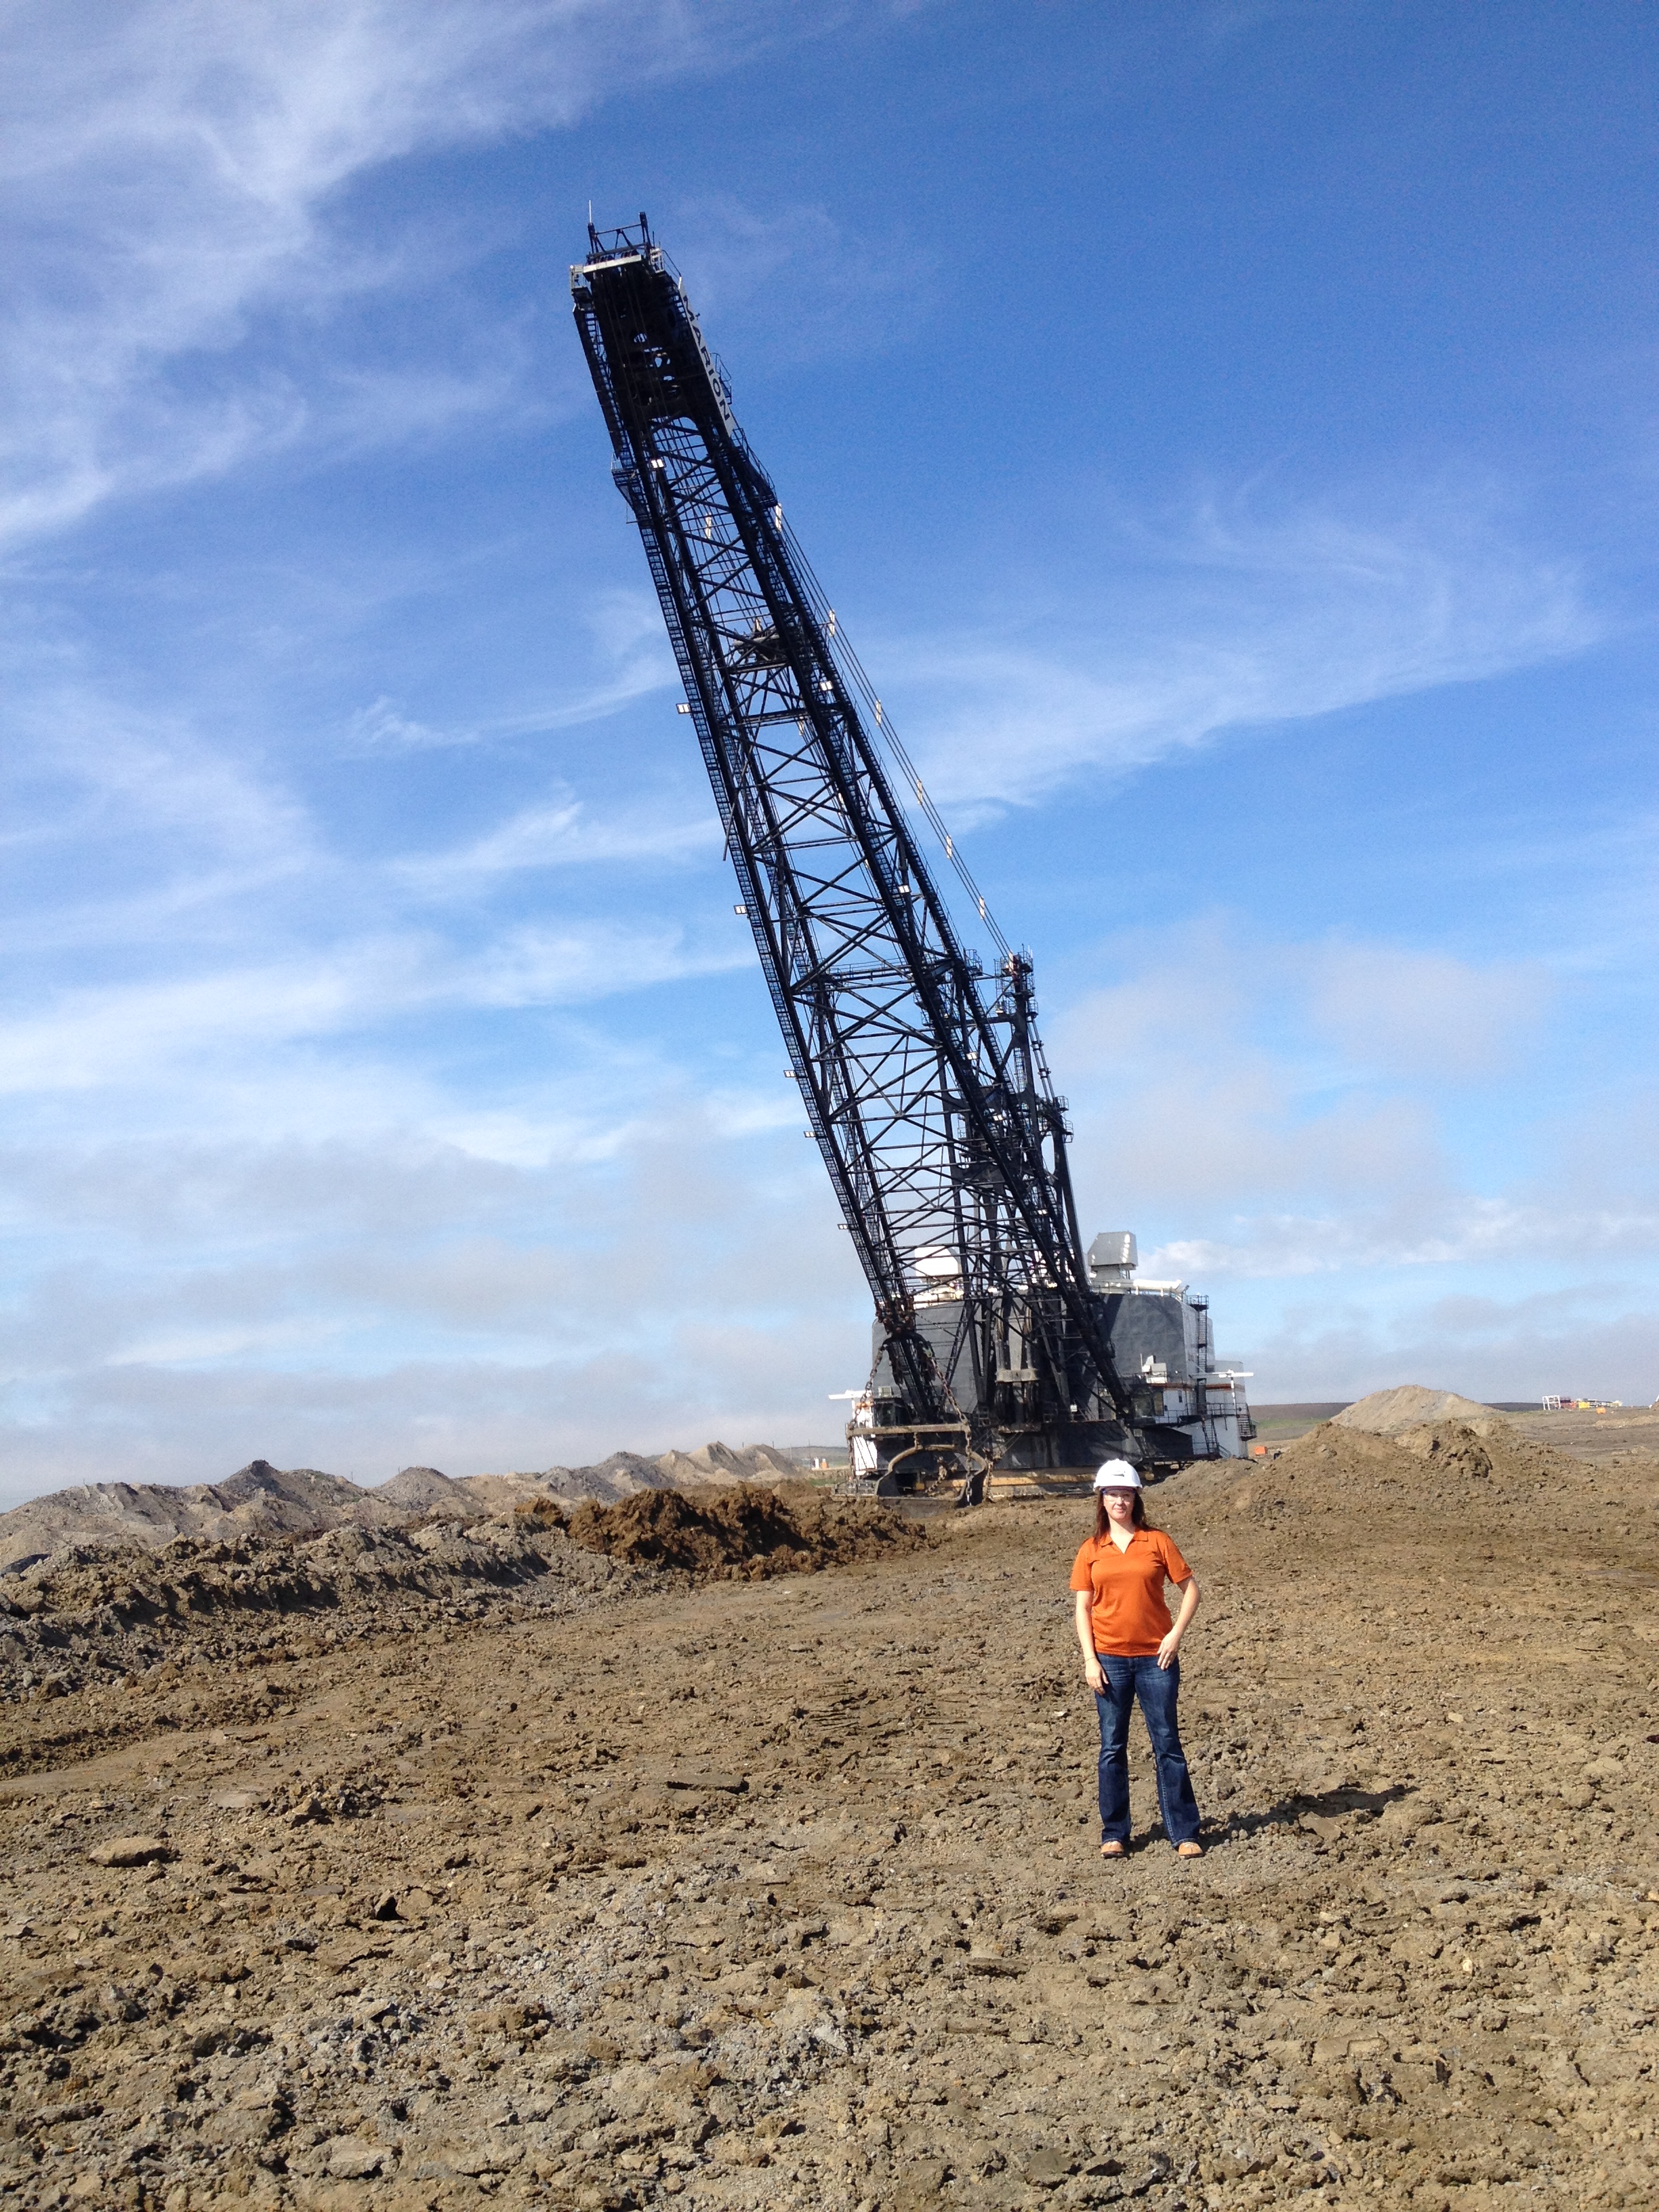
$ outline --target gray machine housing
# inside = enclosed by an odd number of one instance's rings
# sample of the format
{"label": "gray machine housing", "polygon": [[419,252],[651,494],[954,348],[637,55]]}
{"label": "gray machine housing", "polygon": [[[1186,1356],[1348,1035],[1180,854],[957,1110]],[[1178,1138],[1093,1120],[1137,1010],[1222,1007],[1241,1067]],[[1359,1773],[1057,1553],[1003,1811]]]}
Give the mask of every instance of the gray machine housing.
{"label": "gray machine housing", "polygon": [[[1146,1458],[1152,1463],[1178,1464],[1199,1458],[1244,1457],[1255,1431],[1249,1416],[1244,1371],[1217,1362],[1213,1353],[1207,1300],[1179,1281],[1139,1281],[1137,1246],[1133,1232],[1112,1231],[1096,1237],[1088,1251],[1091,1285],[1104,1320],[1116,1370],[1129,1386]],[[947,1283],[928,1285],[916,1294],[915,1323],[965,1417],[978,1413],[970,1354],[960,1329],[962,1301]],[[1040,1469],[1053,1465],[1045,1439],[1004,1432],[999,1464],[1013,1470]],[[899,1395],[878,1326],[872,1329],[872,1412],[878,1433],[882,1402]]]}

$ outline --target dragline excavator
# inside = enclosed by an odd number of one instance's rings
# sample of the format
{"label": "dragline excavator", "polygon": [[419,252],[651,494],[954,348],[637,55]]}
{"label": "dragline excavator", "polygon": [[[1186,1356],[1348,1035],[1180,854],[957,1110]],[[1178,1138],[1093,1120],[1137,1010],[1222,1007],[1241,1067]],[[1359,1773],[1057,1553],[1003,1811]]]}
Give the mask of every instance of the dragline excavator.
{"label": "dragline excavator", "polygon": [[[1069,1176],[1065,1101],[1055,1094],[1037,1032],[1031,960],[1000,933],[842,632],[734,415],[726,377],[706,345],[684,285],[641,216],[637,227],[588,232],[588,255],[570,272],[577,326],[614,449],[613,475],[636,520],[738,878],[740,914],[750,924],[805,1109],[875,1303],[871,1379],[849,1430],[855,1466],[888,1488],[951,1471],[971,1498],[989,1468],[1078,1468],[1116,1454],[1148,1465],[1243,1453],[1252,1431],[1241,1375],[1215,1363],[1206,1304],[1182,1284],[1139,1280],[1133,1236],[1113,1231],[1084,1245]],[[994,956],[965,946],[920,845],[924,827],[934,833]]]}

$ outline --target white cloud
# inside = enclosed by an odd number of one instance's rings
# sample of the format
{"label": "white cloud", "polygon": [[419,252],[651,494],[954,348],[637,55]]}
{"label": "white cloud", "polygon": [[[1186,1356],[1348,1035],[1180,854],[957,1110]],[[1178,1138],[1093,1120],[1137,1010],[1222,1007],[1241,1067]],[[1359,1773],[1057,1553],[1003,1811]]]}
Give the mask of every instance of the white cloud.
{"label": "white cloud", "polygon": [[347,729],[349,750],[369,753],[422,751],[474,744],[479,740],[477,729],[441,730],[408,716],[398,702],[383,694],[352,715]]}
{"label": "white cloud", "polygon": [[166,836],[172,857],[211,855],[289,865],[313,851],[304,809],[275,777],[259,773],[210,742],[183,716],[144,712],[78,682],[54,680],[15,665],[9,770],[14,781],[51,793],[51,805],[32,804],[9,836],[15,842],[68,845],[108,835],[130,842],[136,830]]}
{"label": "white cloud", "polygon": [[1491,488],[1425,486],[1409,508],[1367,491],[1269,512],[1258,496],[1206,502],[1162,531],[1118,509],[1100,519],[1110,562],[1086,598],[1074,582],[1024,592],[1030,611],[1010,617],[1006,601],[961,633],[883,639],[868,650],[909,749],[922,763],[930,791],[965,829],[984,808],[1030,804],[1085,769],[1117,776],[1241,727],[1312,717],[1406,693],[1486,678],[1584,650],[1605,633],[1573,563],[1528,549]]}
{"label": "white cloud", "polygon": [[598,812],[567,792],[517,812],[481,837],[451,850],[409,858],[392,864],[392,873],[427,894],[471,888],[492,878],[522,871],[605,863],[674,860],[708,855],[720,846],[720,829],[710,803],[687,815],[641,811]]}
{"label": "white cloud", "polygon": [[575,728],[615,716],[635,701],[678,685],[680,680],[656,599],[646,592],[615,589],[597,594],[586,610],[585,621],[605,671],[604,681],[577,696],[453,728],[438,727],[410,715],[400,702],[383,694],[352,715],[347,731],[348,750],[391,754],[451,749]]}
{"label": "white cloud", "polygon": [[1202,1284],[1217,1281],[1289,1281],[1297,1277],[1354,1275],[1381,1270],[1454,1268],[1479,1269],[1492,1263],[1576,1267],[1600,1258],[1650,1263],[1659,1254],[1659,1206],[1577,1208],[1505,1195],[1487,1197],[1443,1188],[1433,1192],[1402,1190],[1389,1206],[1356,1202],[1347,1212],[1251,1215],[1237,1221],[1238,1237],[1174,1239],[1156,1248],[1145,1261],[1149,1273]]}
{"label": "white cloud", "polygon": [[167,981],[71,990],[47,1010],[0,1023],[0,1094],[50,1094],[113,1085],[131,1092],[179,1074],[191,1065],[273,1058],[287,1045],[370,1030],[418,1010],[581,1006],[678,978],[721,972],[752,962],[752,946],[732,938],[700,948],[675,927],[641,927],[599,921],[562,927],[508,929],[470,957],[409,933],[355,943],[264,966],[229,968]]}
{"label": "white cloud", "polygon": [[1349,1065],[1384,1073],[1430,1075],[1443,1084],[1492,1075],[1524,1053],[1550,1019],[1556,983],[1540,962],[1493,962],[1478,966],[1449,955],[1400,946],[1360,945],[1334,942],[1311,949],[1306,957],[1308,1016],[1314,1031],[1340,1048]]}
{"label": "white cloud", "polygon": [[1088,1217],[1141,1230],[1148,1271],[1209,1285],[1405,1270],[1648,1262],[1659,1256],[1659,1154],[1641,1108],[1627,1107],[1614,1140],[1602,1107],[1590,1100],[1551,1125],[1496,1138],[1511,1082],[1529,1080],[1559,1048],[1559,994],[1543,963],[1479,962],[1382,943],[1277,944],[1232,917],[1208,917],[1125,939],[1104,954],[1124,980],[1083,996],[1051,1024],[1050,1048],[1071,1096],[1077,1133],[1073,1169]]}
{"label": "white cloud", "polygon": [[0,533],[20,535],[67,522],[111,495],[219,473],[254,451],[300,436],[323,408],[350,434],[386,435],[479,404],[500,390],[484,359],[456,369],[428,361],[410,378],[390,369],[316,377],[291,363],[247,367],[235,355],[254,317],[295,307],[311,317],[410,281],[397,246],[366,252],[331,224],[331,208],[349,180],[410,154],[571,121],[615,87],[615,56],[625,52],[633,83],[745,51],[763,21],[757,9],[723,9],[717,29],[684,0],[476,0],[462,9],[386,0],[276,0],[228,9],[210,0],[87,0],[68,35],[62,10],[36,2],[9,10],[3,167],[12,245],[13,313],[3,357],[11,488],[0,514]]}
{"label": "white cloud", "polygon": [[[382,1475],[416,1458],[462,1473],[700,1440],[816,1439],[836,1433],[836,1411],[820,1394],[867,1358],[867,1304],[813,1157],[786,1132],[737,1125],[667,1068],[642,1080],[623,1149],[505,1167],[434,1143],[392,1118],[406,1101],[387,1097],[386,1128],[312,1146],[176,1138],[85,1151],[71,1166],[59,1145],[5,1163],[19,1185],[36,1190],[53,1222],[54,1264],[15,1309],[9,1333],[11,1413],[5,1431],[9,1497],[76,1479],[222,1476],[253,1455]],[[590,1105],[596,1123],[627,1086],[609,1069]]]}

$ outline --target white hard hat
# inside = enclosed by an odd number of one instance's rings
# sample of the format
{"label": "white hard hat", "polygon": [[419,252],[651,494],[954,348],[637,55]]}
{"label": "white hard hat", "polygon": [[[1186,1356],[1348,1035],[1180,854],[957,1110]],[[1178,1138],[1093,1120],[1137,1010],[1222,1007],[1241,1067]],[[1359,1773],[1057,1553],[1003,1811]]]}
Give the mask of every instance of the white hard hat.
{"label": "white hard hat", "polygon": [[1132,1464],[1123,1459],[1109,1459],[1100,1466],[1093,1480],[1092,1487],[1096,1492],[1115,1487],[1138,1491],[1143,1488],[1140,1476]]}

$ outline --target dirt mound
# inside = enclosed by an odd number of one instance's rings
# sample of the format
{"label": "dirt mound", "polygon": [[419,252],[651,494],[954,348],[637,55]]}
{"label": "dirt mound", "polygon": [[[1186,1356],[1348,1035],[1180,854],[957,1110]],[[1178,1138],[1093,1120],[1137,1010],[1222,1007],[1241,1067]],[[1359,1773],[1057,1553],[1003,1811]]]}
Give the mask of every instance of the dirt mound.
{"label": "dirt mound", "polygon": [[739,1485],[795,1475],[799,1471],[787,1455],[761,1445],[739,1451],[713,1442],[690,1452],[670,1451],[654,1458],[622,1450],[590,1467],[452,1479],[432,1468],[409,1467],[386,1484],[371,1489],[313,1468],[283,1470],[258,1458],[220,1484],[179,1486],[118,1483],[73,1486],[0,1514],[0,1572],[76,1546],[162,1546],[181,1535],[205,1541],[235,1542],[244,1536],[312,1536],[337,1527],[392,1528],[437,1511],[462,1522],[512,1513],[519,1504],[537,1496],[608,1504],[642,1491]]}
{"label": "dirt mound", "polygon": [[880,1506],[826,1498],[805,1490],[787,1498],[778,1492],[744,1486],[708,1498],[676,1491],[643,1491],[610,1507],[580,1506],[568,1524],[570,1541],[622,1560],[681,1567],[702,1575],[724,1578],[808,1572],[922,1547],[930,1540],[924,1528]]}
{"label": "dirt mound", "polygon": [[1328,1541],[1334,1516],[1352,1540],[1408,1540],[1396,1532],[1413,1522],[1410,1541],[1438,1525],[1511,1533],[1541,1513],[1570,1513],[1576,1528],[1587,1536],[1616,1531],[1630,1523],[1633,1491],[1651,1486],[1652,1462],[1594,1465],[1536,1442],[1489,1412],[1477,1423],[1453,1420],[1422,1424],[1390,1437],[1328,1420],[1262,1463],[1217,1462],[1185,1471],[1152,1497],[1152,1517],[1188,1527],[1244,1515],[1278,1528],[1318,1521]]}
{"label": "dirt mound", "polygon": [[1453,1419],[1474,1422],[1493,1419],[1492,1408],[1453,1392],[1412,1385],[1373,1393],[1332,1417],[1336,1425],[1390,1437],[1424,1424]]}
{"label": "dirt mound", "polygon": [[244,1533],[311,1536],[343,1521],[371,1522],[396,1518],[354,1483],[313,1467],[272,1467],[269,1460],[252,1460],[225,1482],[191,1482],[176,1489],[165,1482],[84,1482],[0,1513],[0,1567],[46,1555],[67,1544],[167,1544],[176,1534],[233,1541]]}
{"label": "dirt mound", "polygon": [[669,1486],[657,1460],[626,1450],[612,1453],[605,1461],[579,1468],[553,1467],[538,1477],[518,1478],[520,1482],[529,1480],[556,1497],[574,1504],[588,1499],[605,1504],[641,1491]]}
{"label": "dirt mound", "polygon": [[1588,1469],[1522,1437],[1499,1417],[1487,1414],[1477,1424],[1455,1419],[1420,1424],[1388,1436],[1328,1422],[1283,1452],[1275,1470],[1302,1486],[1308,1503],[1367,1514],[1392,1508],[1415,1513],[1426,1510],[1479,1516],[1535,1510],[1539,1499],[1565,1481],[1589,1496]]}
{"label": "dirt mound", "polygon": [[[236,1541],[245,1535],[312,1535],[340,1525],[389,1526],[428,1509],[428,1504],[413,1504],[392,1485],[377,1492],[314,1468],[278,1469],[264,1460],[255,1460],[221,1484],[179,1486],[117,1483],[77,1486],[34,1499],[0,1516],[0,1570],[74,1546],[164,1545],[181,1535],[205,1541]],[[435,1470],[410,1470],[442,1483]]]}
{"label": "dirt mound", "polygon": [[737,1449],[713,1441],[691,1451],[672,1449],[654,1458],[620,1450],[602,1462],[577,1468],[555,1465],[542,1472],[463,1478],[465,1488],[490,1511],[507,1511],[538,1495],[550,1495],[571,1504],[588,1501],[605,1505],[643,1492],[738,1486],[798,1478],[800,1468],[787,1454],[763,1445]]}
{"label": "dirt mound", "polygon": [[431,1467],[409,1467],[371,1493],[377,1504],[409,1518],[436,1513],[463,1520],[482,1517],[488,1509],[471,1496],[462,1481],[454,1480]]}
{"label": "dirt mound", "polygon": [[453,1520],[375,1529],[342,1526],[306,1540],[247,1537],[224,1543],[179,1536],[161,1548],[71,1547],[0,1580],[0,1698],[37,1692],[46,1697],[141,1673],[189,1642],[206,1640],[225,1655],[308,1622],[331,1639],[474,1618],[493,1600],[509,1596],[535,1610],[556,1609],[598,1591],[631,1585],[633,1578],[617,1564],[572,1549],[556,1508],[551,1522],[510,1519],[462,1524]]}
{"label": "dirt mound", "polygon": [[927,1541],[922,1531],[885,1508],[746,1488],[693,1499],[672,1491],[643,1491],[609,1508],[585,1503],[568,1521],[563,1505],[544,1492],[505,1516],[462,1518],[447,1511],[393,1527],[339,1526],[306,1538],[240,1535],[226,1541],[179,1536],[165,1545],[70,1546],[0,1577],[0,1698],[47,1698],[142,1674],[189,1645],[231,1656],[299,1631],[331,1641],[474,1619],[501,1602],[532,1613],[567,1610],[650,1583],[650,1569],[684,1569],[714,1579],[804,1572],[912,1550]]}
{"label": "dirt mound", "polygon": [[674,1487],[710,1484],[738,1485],[796,1480],[800,1472],[799,1464],[787,1454],[763,1445],[736,1449],[714,1441],[690,1452],[669,1451],[656,1462],[662,1474]]}

